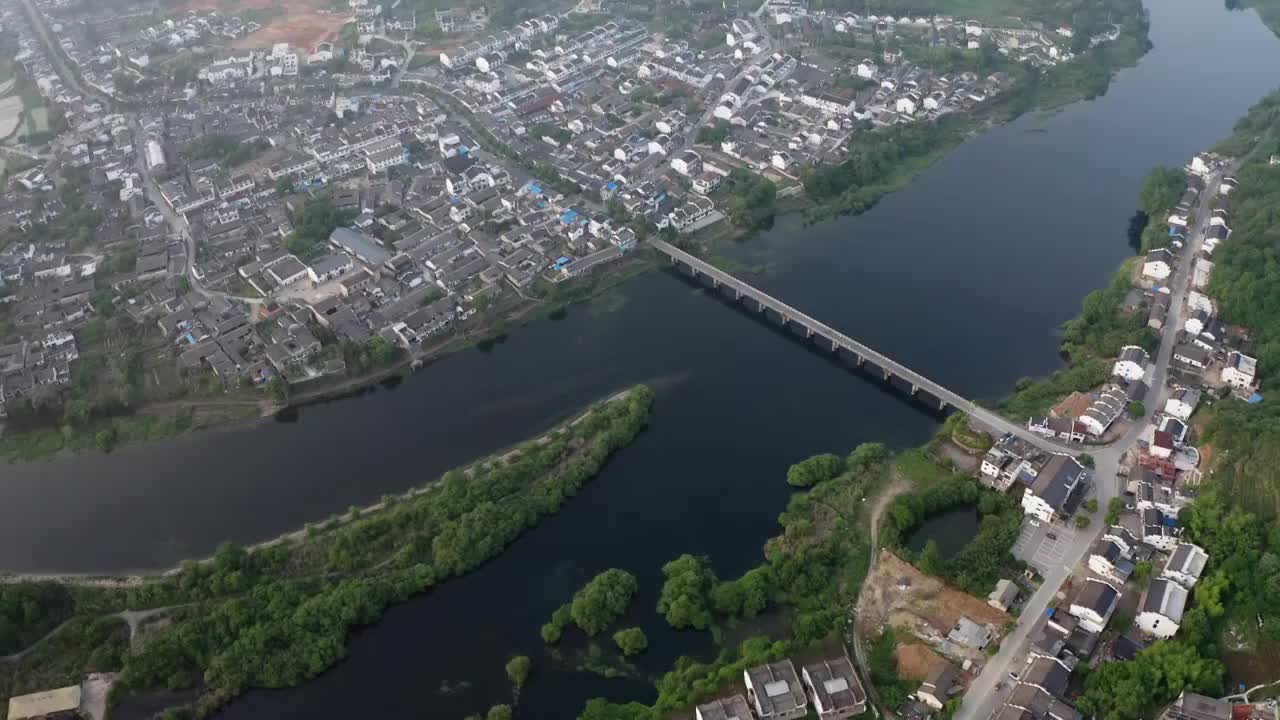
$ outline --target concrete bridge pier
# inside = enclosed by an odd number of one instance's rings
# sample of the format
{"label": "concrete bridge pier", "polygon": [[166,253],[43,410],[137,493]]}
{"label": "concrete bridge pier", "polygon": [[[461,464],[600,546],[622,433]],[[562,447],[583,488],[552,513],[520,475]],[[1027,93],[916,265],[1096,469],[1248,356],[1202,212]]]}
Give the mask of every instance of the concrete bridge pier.
{"label": "concrete bridge pier", "polygon": [[918,393],[919,389],[919,388],[914,382],[911,386],[910,392],[912,396],[914,396]]}
{"label": "concrete bridge pier", "polygon": [[889,369],[885,368],[881,368],[884,381],[890,381],[892,377],[892,374]]}

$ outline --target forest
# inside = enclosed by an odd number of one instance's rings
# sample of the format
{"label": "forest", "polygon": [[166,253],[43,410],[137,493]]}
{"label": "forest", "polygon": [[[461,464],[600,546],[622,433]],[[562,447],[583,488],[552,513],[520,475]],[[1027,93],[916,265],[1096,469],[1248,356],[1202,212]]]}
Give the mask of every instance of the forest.
{"label": "forest", "polygon": [[[1223,145],[1250,158],[1235,174],[1239,185],[1231,195],[1232,217],[1230,238],[1215,251],[1209,293],[1218,303],[1219,313],[1228,323],[1246,326],[1249,334],[1248,353],[1256,357],[1264,394],[1280,363],[1280,174],[1269,158],[1280,153],[1280,91],[1263,99],[1237,124],[1235,133]],[[1214,447],[1214,477],[1225,496],[1268,518],[1280,517],[1280,482],[1274,469],[1280,464],[1280,406],[1266,400],[1258,404],[1226,402],[1216,404],[1204,432],[1204,442]]]}
{"label": "forest", "polygon": [[[350,630],[376,621],[387,607],[470,570],[494,556],[540,520],[552,514],[594,477],[613,453],[634,440],[646,425],[653,392],[641,385],[590,410],[578,420],[502,455],[447,473],[435,483],[403,496],[385,498],[382,510],[364,513],[353,509],[345,519],[309,527],[303,542],[280,543],[252,551],[227,543],[207,562],[186,562],[178,574],[125,590],[78,590],[75,620],[87,620],[117,609],[170,608],[170,624],[98,669],[119,671],[118,688],[123,693],[196,687],[204,689],[200,701],[183,713],[202,718],[247,688],[291,686],[318,675],[342,657]],[[96,646],[76,646],[59,656],[5,666],[11,675],[0,677],[0,696],[32,691],[30,677],[44,677],[44,665],[93,655]],[[21,616],[25,595],[38,591],[26,584],[0,586],[0,609],[5,618]],[[584,612],[611,611],[618,598],[612,597]],[[85,669],[84,660],[69,665],[72,678]]]}

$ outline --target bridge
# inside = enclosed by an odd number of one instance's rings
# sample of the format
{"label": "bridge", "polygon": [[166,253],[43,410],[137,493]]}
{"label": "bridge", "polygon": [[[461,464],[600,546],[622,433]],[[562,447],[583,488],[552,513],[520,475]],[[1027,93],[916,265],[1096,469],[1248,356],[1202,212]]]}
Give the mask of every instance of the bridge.
{"label": "bridge", "polygon": [[995,431],[1012,433],[1050,451],[1072,452],[1071,448],[1030,432],[1026,428],[976,404],[955,392],[816,319],[699,258],[662,240],[651,239],[648,244],[671,259],[673,265],[686,267],[696,279],[700,276],[709,280],[714,288],[732,290],[734,300],[761,313],[772,310],[781,320],[783,325],[800,329],[806,338],[836,354],[843,352],[852,357],[860,368],[879,371],[886,382],[897,380],[909,384],[911,394],[918,398],[922,392],[936,401],[940,411],[952,407]]}

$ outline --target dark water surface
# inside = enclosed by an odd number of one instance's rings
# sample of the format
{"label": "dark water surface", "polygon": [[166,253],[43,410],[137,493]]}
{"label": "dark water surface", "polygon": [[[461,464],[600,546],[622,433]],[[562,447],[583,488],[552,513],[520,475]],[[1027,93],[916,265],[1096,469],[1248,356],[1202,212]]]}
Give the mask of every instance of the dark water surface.
{"label": "dark water surface", "polygon": [[979,529],[981,520],[975,504],[951,509],[928,518],[904,538],[903,545],[913,552],[921,552],[930,539],[938,544],[940,555],[945,558],[951,557],[973,539]]}
{"label": "dark water surface", "polygon": [[[653,610],[664,562],[683,552],[709,554],[723,577],[755,565],[789,493],[784,480],[787,465],[815,452],[845,452],[861,441],[880,441],[899,448],[921,442],[935,429],[938,418],[671,276],[652,273],[558,320],[523,328],[488,353],[468,351],[419,373],[398,387],[303,411],[297,423],[271,422],[50,464],[0,468],[0,568],[17,571],[117,571],[165,567],[187,556],[207,554],[224,538],[250,543],[433,478],[445,469],[527,437],[624,384],[648,381],[658,392],[652,427],[564,509],[483,568],[389,612],[382,622],[351,639],[349,659],[310,685],[287,691],[250,693],[223,714],[231,719],[389,716],[454,719],[510,698],[502,666],[512,653],[534,657],[534,677],[519,699],[522,718],[573,719],[586,698],[651,699],[650,678],[680,653],[708,651],[707,638],[668,631]],[[972,140],[868,214],[806,228],[794,217],[733,251],[743,260],[772,266],[756,283],[804,310],[964,394],[989,399],[1008,393],[1016,379],[1059,368],[1055,328],[1076,313],[1084,293],[1105,283],[1127,251],[1125,233],[1144,174],[1155,164],[1179,164],[1226,134],[1246,108],[1279,83],[1280,45],[1251,12],[1230,13],[1206,0],[1157,0],[1151,4],[1153,50],[1137,67],[1122,73],[1106,96],[1045,118],[1029,117]],[[610,566],[637,574],[642,591],[626,623],[642,625],[652,643],[635,677],[615,681],[577,670],[572,635],[559,662],[542,650],[537,628],[585,579]]]}

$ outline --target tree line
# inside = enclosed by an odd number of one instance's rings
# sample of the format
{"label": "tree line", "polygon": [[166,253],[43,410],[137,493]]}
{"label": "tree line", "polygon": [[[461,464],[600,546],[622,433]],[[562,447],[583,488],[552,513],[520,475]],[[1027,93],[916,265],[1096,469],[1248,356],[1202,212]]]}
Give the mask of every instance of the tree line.
{"label": "tree line", "polygon": [[382,512],[363,514],[353,510],[348,520],[311,528],[301,543],[282,543],[251,552],[231,544],[224,545],[208,563],[189,562],[174,576],[126,590],[92,590],[94,612],[176,606],[169,626],[124,655],[118,668],[120,692],[201,687],[205,690],[193,712],[203,717],[248,687],[287,687],[316,676],[343,656],[349,630],[376,621],[388,606],[408,599],[497,555],[523,532],[556,511],[599,471],[612,453],[633,441],[647,422],[653,392],[638,386],[625,397],[595,407],[577,423],[559,428],[538,441],[527,442],[502,459],[490,459],[464,470],[452,470],[423,492],[400,498],[385,498]]}

